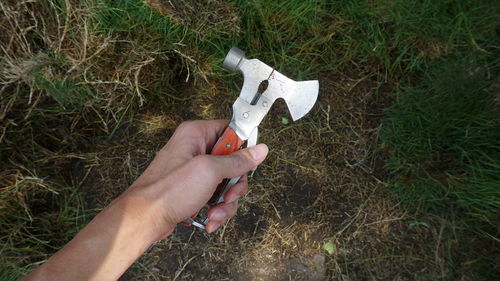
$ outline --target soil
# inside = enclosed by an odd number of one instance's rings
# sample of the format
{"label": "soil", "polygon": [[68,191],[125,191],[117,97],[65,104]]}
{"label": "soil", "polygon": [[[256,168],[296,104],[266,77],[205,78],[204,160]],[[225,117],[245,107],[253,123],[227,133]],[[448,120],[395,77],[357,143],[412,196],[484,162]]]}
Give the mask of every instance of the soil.
{"label": "soil", "polygon": [[[250,178],[250,192],[240,203],[238,214],[217,232],[209,235],[197,229],[179,225],[171,237],[152,246],[146,254],[124,274],[121,280],[239,280],[358,280],[385,279],[396,276],[402,280],[414,280],[421,270],[434,271],[427,261],[419,260],[417,244],[432,238],[431,229],[417,229],[409,227],[405,222],[407,215],[399,211],[391,197],[383,192],[383,162],[374,151],[382,110],[387,104],[386,89],[376,87],[374,81],[366,78],[353,88],[349,88],[352,80],[361,79],[363,74],[341,77],[320,77],[321,92],[315,108],[303,119],[286,125],[282,123],[282,117],[289,117],[285,103],[277,103],[261,126],[260,142],[268,144],[271,150],[269,157]],[[156,120],[153,116],[168,116],[168,126],[144,133],[140,128],[138,120],[122,125],[110,142],[101,143],[96,150],[102,152],[94,159],[75,164],[77,170],[83,167],[88,173],[80,188],[85,192],[89,206],[99,208],[104,206],[131,184],[170,136],[178,123],[187,119],[206,119],[203,107],[211,103],[211,115],[215,118],[229,118],[231,100],[235,98],[229,94],[222,94],[216,98],[205,96],[185,101],[169,101],[169,107],[159,107],[154,100],[142,108],[138,115],[149,120]],[[327,241],[333,243],[335,250],[331,255],[322,248]],[[183,91],[196,92],[197,86],[182,84]],[[220,92],[230,93],[233,89]]]}

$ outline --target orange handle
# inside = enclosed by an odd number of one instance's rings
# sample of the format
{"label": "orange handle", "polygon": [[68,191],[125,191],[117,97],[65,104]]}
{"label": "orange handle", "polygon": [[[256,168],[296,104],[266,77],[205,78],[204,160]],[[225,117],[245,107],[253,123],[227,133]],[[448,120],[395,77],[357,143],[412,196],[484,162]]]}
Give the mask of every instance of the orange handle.
{"label": "orange handle", "polygon": [[[210,154],[215,155],[227,155],[232,153],[242,148],[244,141],[240,139],[234,130],[229,127],[227,127],[216,143],[212,149]],[[216,203],[217,199],[221,196],[224,191],[224,187],[229,179],[225,179],[224,181],[219,184],[216,190],[211,198],[208,203],[212,205]]]}
{"label": "orange handle", "polygon": [[214,146],[211,151],[210,154],[215,155],[227,155],[232,153],[240,149],[243,145],[244,141],[240,139],[234,130],[229,127],[227,127]]}
{"label": "orange handle", "polygon": [[[227,127],[223,133],[219,138],[209,154],[216,155],[227,155],[232,153],[242,148],[244,141],[240,139],[234,130],[229,127]],[[211,205],[215,205],[217,201],[224,191],[224,188],[229,179],[225,179],[217,186],[216,190],[208,202]],[[189,227],[190,223],[186,221],[180,223]],[[191,215],[191,219],[195,219],[198,214]]]}

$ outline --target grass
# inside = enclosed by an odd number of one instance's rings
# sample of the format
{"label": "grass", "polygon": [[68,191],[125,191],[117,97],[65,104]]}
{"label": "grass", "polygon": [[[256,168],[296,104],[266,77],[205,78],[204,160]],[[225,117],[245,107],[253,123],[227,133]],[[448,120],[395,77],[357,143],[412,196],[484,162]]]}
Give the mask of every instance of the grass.
{"label": "grass", "polygon": [[484,221],[492,224],[500,206],[498,186],[499,177],[498,168],[500,164],[499,122],[492,85],[498,72],[497,62],[472,62],[468,58],[455,61],[447,61],[434,67],[433,72],[423,79],[421,86],[402,89],[395,104],[388,112],[381,138],[390,144],[393,152],[386,167],[397,176],[396,190],[401,193],[406,201],[414,203],[426,210],[445,208],[458,210],[472,219]]}
{"label": "grass", "polygon": [[[444,60],[431,67],[431,71],[417,86],[404,88],[397,94],[395,104],[387,110],[388,117],[384,119],[381,133],[382,149],[387,149],[390,154],[385,167],[393,177],[390,189],[397,193],[408,208],[416,210],[420,213],[434,213],[454,221],[457,226],[463,229],[462,240],[473,241],[481,237],[484,243],[494,246],[498,241],[499,237],[497,221],[500,204],[500,193],[498,189],[500,160],[500,120],[498,116],[498,106],[495,101],[495,81],[498,76],[498,63],[495,58],[479,61],[466,57]],[[484,281],[494,277],[491,272],[494,266],[492,249],[487,246],[481,250],[477,259],[470,262],[482,271]]]}
{"label": "grass", "polygon": [[[272,148],[270,158],[254,175],[250,194],[242,203],[238,217],[230,222],[223,232],[209,237],[180,227],[168,242],[157,244],[123,277],[131,279],[146,275],[150,279],[219,279],[237,276],[247,280],[304,279],[317,273],[331,279],[422,280],[475,280],[494,276],[496,266],[489,250],[498,240],[498,191],[495,185],[499,180],[498,109],[495,84],[498,76],[497,2],[484,0],[446,1],[298,1],[170,1],[148,0],[70,1],[47,0],[30,3],[10,1],[1,4],[0,44],[3,55],[0,59],[0,168],[0,207],[1,241],[0,280],[15,280],[59,249],[84,224],[94,208],[101,208],[136,178],[181,120],[226,118],[243,79],[222,69],[221,63],[229,47],[237,46],[295,79],[320,79],[321,89],[318,105],[303,121],[287,124],[281,120],[289,117],[284,104],[277,104],[264,122],[260,138]],[[310,256],[323,255],[323,273],[311,264]],[[320,249],[329,242],[335,250],[328,254]]]}
{"label": "grass", "polygon": [[15,171],[3,171],[2,180],[12,180],[3,183],[1,192],[2,212],[0,216],[2,247],[0,251],[1,260],[0,280],[15,280],[31,271],[30,265],[36,264],[47,259],[51,253],[63,246],[74,236],[87,221],[83,200],[80,194],[70,187],[57,185],[54,181],[48,181],[35,176],[23,176],[21,170]]}

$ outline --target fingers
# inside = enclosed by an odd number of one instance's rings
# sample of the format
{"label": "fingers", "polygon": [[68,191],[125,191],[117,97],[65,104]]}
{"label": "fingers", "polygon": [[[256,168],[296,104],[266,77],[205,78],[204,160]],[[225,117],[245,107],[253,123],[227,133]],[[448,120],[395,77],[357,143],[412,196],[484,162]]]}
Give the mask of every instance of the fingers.
{"label": "fingers", "polygon": [[218,138],[222,133],[224,129],[228,126],[229,120],[197,120],[195,121],[187,121],[180,124],[176,130],[173,137],[181,139],[185,141],[188,139],[191,139],[199,141],[200,151],[195,151],[199,154],[203,154],[208,152],[214,145]]}
{"label": "fingers", "polygon": [[259,164],[263,162],[266,157],[268,153],[268,147],[264,144],[258,144],[258,145],[240,150],[229,155],[219,156],[209,156],[213,161],[215,173],[220,179],[227,178],[231,178],[239,176],[244,175],[251,170],[254,170]]}
{"label": "fingers", "polygon": [[245,175],[240,178],[239,182],[234,185],[228,190],[224,196],[224,202],[226,203],[230,203],[235,202],[240,198],[246,194],[248,190],[248,180],[247,175]]}
{"label": "fingers", "polygon": [[219,221],[210,221],[206,224],[205,229],[208,232],[206,233],[211,233],[215,231],[221,226],[223,222]]}
{"label": "fingers", "polygon": [[237,200],[246,194],[248,190],[248,180],[246,175],[241,178],[239,182],[232,187],[225,195],[224,199],[224,203],[213,207],[209,210],[207,215],[209,219],[209,222],[206,227],[207,232],[209,233],[213,232],[219,228],[226,220],[232,217],[236,214],[237,208]]}
{"label": "fingers", "polygon": [[193,160],[189,162],[186,168],[188,170],[193,174],[193,180],[198,181],[206,186],[215,188],[224,178],[231,178],[245,175],[248,171],[253,170],[264,160],[269,150],[265,144],[260,144],[258,145],[240,150],[229,155],[202,155],[196,156]]}
{"label": "fingers", "polygon": [[206,226],[206,232],[210,233],[216,230],[228,219],[232,217],[236,214],[237,208],[237,202],[233,202],[231,203],[223,203],[213,207],[208,211],[208,215],[209,221]]}
{"label": "fingers", "polygon": [[236,214],[237,206],[237,202],[233,202],[231,203],[223,203],[213,207],[208,211],[208,217],[210,221],[224,221],[228,219]]}
{"label": "fingers", "polygon": [[206,126],[207,130],[204,137],[205,137],[206,149],[207,152],[211,151],[219,137],[227,127],[230,121],[226,120],[212,120],[214,121],[209,121]]}

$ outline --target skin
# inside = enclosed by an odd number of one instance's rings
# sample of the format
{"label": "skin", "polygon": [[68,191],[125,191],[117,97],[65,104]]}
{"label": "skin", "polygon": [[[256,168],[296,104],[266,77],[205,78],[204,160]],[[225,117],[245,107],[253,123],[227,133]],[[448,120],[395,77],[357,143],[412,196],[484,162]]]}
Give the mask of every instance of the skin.
{"label": "skin", "polygon": [[215,231],[228,219],[235,215],[237,208],[237,200],[247,192],[248,188],[246,174],[257,167],[267,156],[268,148],[263,144],[241,150],[230,155],[222,156],[207,155],[228,122],[223,120],[215,121],[193,121],[182,123],[165,146],[161,149],[144,173],[121,195],[102,211],[64,247],[33,272],[21,280],[117,280],[134,261],[153,243],[170,235],[178,223],[200,210],[210,198],[217,186],[223,179],[246,175],[224,195],[225,202],[211,208],[208,212],[209,222],[205,228],[208,233]]}

